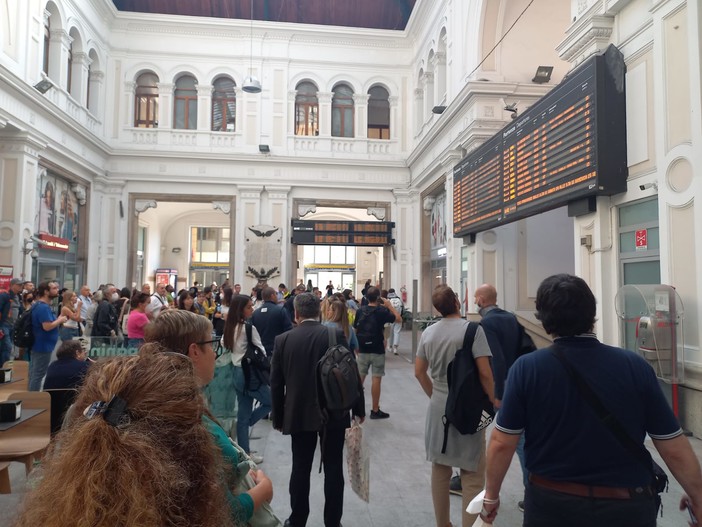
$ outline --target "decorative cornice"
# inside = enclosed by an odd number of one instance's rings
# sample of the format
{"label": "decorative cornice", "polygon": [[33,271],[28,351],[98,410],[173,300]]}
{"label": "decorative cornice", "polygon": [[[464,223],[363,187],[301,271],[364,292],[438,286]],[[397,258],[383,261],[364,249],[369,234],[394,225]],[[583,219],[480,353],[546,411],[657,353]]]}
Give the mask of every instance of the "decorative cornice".
{"label": "decorative cornice", "polygon": [[135,202],[135,216],[138,216],[139,214],[144,212],[150,208],[157,208],[157,202],[154,200],[137,199]]}
{"label": "decorative cornice", "polygon": [[599,14],[593,14],[592,16],[586,17],[576,21],[567,31],[567,37],[555,48],[561,59],[576,64],[581,62],[593,54],[604,49],[609,44],[614,25],[614,16]]}
{"label": "decorative cornice", "polygon": [[229,201],[213,201],[212,203],[214,211],[215,210],[220,210],[225,214],[230,214],[231,208],[231,202]]}
{"label": "decorative cornice", "polygon": [[385,207],[368,207],[367,210],[367,214],[373,216],[380,221],[384,221],[386,217],[387,212]]}
{"label": "decorative cornice", "polygon": [[314,203],[302,203],[298,204],[298,216],[301,218],[307,215],[308,214],[317,212],[316,211],[316,204]]}

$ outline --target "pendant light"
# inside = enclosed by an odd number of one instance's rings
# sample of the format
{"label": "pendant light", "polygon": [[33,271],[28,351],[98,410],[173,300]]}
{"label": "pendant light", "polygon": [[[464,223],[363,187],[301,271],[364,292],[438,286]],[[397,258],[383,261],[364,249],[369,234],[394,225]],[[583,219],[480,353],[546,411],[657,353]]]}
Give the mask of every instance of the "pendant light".
{"label": "pendant light", "polygon": [[242,89],[244,92],[256,94],[257,93],[261,93],[262,89],[260,81],[255,77],[253,75],[252,59],[253,49],[253,0],[251,0],[251,10],[250,14],[251,18],[250,33],[250,59],[249,74],[243,81]]}

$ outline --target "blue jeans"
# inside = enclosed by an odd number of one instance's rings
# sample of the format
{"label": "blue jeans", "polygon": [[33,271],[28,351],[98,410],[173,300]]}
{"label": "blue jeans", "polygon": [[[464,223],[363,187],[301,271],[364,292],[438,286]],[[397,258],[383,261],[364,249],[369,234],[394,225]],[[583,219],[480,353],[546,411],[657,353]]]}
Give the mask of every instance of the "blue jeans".
{"label": "blue jeans", "polygon": [[11,353],[13,348],[12,337],[11,335],[13,327],[9,324],[1,323],[0,328],[4,333],[3,339],[0,339],[0,366],[11,359]]}
{"label": "blue jeans", "polygon": [[[238,409],[237,416],[237,442],[247,453],[250,452],[249,443],[249,428],[253,426],[263,417],[271,412],[271,397],[270,386],[266,385],[261,385],[258,389],[251,391],[245,389],[245,379],[242,367],[234,367],[234,384],[236,392]],[[253,405],[254,399],[260,402],[260,406],[253,410]]]}
{"label": "blue jeans", "polygon": [[68,341],[73,339],[79,336],[79,332],[78,328],[73,328],[61,327],[59,331],[59,336],[62,342]]}
{"label": "blue jeans", "polygon": [[52,353],[50,352],[33,352],[31,355],[31,359],[29,365],[29,382],[28,391],[41,391],[42,382],[46,374],[49,365],[51,361]]}

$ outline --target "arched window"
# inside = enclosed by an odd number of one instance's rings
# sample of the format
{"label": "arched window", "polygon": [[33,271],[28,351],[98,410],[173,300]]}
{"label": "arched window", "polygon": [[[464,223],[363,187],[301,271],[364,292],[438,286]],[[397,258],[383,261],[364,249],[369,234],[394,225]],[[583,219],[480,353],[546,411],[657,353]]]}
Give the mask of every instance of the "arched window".
{"label": "arched window", "polygon": [[354,109],[353,92],[352,88],[345,84],[340,84],[333,88],[332,107],[332,136],[337,137],[354,137]]}
{"label": "arched window", "polygon": [[174,129],[189,129],[193,130],[197,128],[197,98],[196,79],[189,75],[184,75],[177,80],[175,86],[174,109]]}
{"label": "arched window", "polygon": [[319,108],[317,94],[317,87],[311,82],[306,81],[298,84],[296,88],[297,92],[295,102],[295,135],[300,135],[315,136],[319,135],[319,122],[318,118],[319,112]]}
{"label": "arched window", "polygon": [[134,127],[140,127],[151,128],[158,127],[158,89],[157,85],[159,81],[158,76],[151,72],[147,72],[140,75],[137,80],[137,84],[135,94],[135,118]]}
{"label": "arched window", "polygon": [[45,19],[44,24],[44,40],[43,71],[48,77],[49,71],[49,62],[50,40],[50,23],[51,15],[47,15]]}
{"label": "arched window", "polygon": [[371,139],[390,139],[390,114],[389,93],[383,86],[374,86],[368,90],[369,97],[368,104],[368,124],[367,137]]}
{"label": "arched window", "polygon": [[235,124],[236,112],[236,103],[235,82],[231,79],[227,77],[220,77],[214,81],[213,85],[212,104],[212,114],[211,125],[213,131],[234,132],[236,128]]}

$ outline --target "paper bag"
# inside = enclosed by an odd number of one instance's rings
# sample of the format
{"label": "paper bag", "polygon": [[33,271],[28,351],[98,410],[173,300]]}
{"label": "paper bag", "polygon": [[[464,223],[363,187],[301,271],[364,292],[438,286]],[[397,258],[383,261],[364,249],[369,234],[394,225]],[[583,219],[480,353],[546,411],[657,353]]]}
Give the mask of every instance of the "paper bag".
{"label": "paper bag", "polygon": [[347,465],[351,488],[363,501],[369,502],[369,491],[370,461],[368,449],[363,438],[363,429],[358,421],[354,419],[352,426],[346,430],[345,437],[345,441],[347,452]]}

